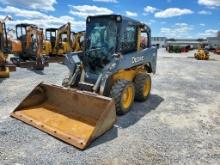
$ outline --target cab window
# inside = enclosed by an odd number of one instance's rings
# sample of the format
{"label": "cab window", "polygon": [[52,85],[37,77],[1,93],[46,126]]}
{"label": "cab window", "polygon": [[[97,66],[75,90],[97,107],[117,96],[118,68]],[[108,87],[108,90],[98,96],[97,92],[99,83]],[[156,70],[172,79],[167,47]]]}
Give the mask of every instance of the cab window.
{"label": "cab window", "polygon": [[21,28],[19,27],[18,26],[16,30],[17,34],[17,38],[20,38],[22,35]]}
{"label": "cab window", "polygon": [[50,36],[51,38],[50,33],[49,31],[48,31],[46,31],[46,39],[49,40],[50,40]]}
{"label": "cab window", "polygon": [[22,35],[26,35],[26,28],[24,27],[21,28],[22,34]]}
{"label": "cab window", "polygon": [[143,31],[141,33],[141,37],[140,48],[143,49],[147,48],[148,46],[148,41],[149,43],[148,38],[149,38],[147,33]]}
{"label": "cab window", "polygon": [[122,33],[121,40],[121,48],[120,48],[123,53],[130,52],[130,51],[134,51],[136,50],[136,46],[137,40],[136,42],[137,36],[136,38],[137,34],[137,31],[135,27],[136,26],[130,26],[126,27]]}
{"label": "cab window", "polygon": [[61,36],[61,40],[65,42],[67,42],[67,38],[68,38],[66,33],[63,33]]}

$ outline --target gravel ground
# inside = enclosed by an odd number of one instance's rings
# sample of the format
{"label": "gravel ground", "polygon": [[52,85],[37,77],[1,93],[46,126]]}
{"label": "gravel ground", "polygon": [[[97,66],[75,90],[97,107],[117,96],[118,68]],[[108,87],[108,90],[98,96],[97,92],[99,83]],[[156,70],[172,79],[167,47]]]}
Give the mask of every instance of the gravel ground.
{"label": "gravel ground", "polygon": [[17,72],[11,73],[11,78],[2,80],[0,78],[0,164],[22,164],[26,165],[45,164],[57,165],[64,164],[166,164],[220,164],[220,68],[220,56],[212,55],[210,61],[198,61],[193,58],[194,52],[179,54],[167,54],[164,49],[160,49],[158,55],[157,73],[153,77],[152,93],[147,102],[141,103],[135,103],[131,111],[127,114],[118,118],[117,122],[112,129],[92,143],[90,147],[83,151],[81,151],[15,119],[10,118],[9,114],[15,107],[36,85],[42,81],[60,85],[63,78],[67,71],[66,67],[60,64],[52,64],[42,72],[34,72],[30,70],[17,68]]}

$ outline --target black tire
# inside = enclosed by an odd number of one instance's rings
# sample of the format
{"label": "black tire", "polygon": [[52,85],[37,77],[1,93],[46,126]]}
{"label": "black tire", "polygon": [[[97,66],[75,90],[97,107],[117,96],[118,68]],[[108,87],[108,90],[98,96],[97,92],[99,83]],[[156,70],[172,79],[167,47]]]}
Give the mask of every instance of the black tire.
{"label": "black tire", "polygon": [[[112,87],[110,94],[112,98],[113,98],[115,102],[116,110],[117,115],[123,115],[129,111],[129,110],[132,106],[134,101],[135,89],[133,84],[134,83],[126,80],[119,80],[117,81],[116,81],[114,85]],[[130,107],[125,108],[122,103],[122,99],[123,93],[126,88],[129,88],[127,87],[131,87],[133,92],[130,105],[128,106]]]}
{"label": "black tire", "polygon": [[10,59],[13,64],[19,67],[20,65],[20,59],[16,57],[13,57]]}
{"label": "black tire", "polygon": [[42,58],[37,58],[36,60],[36,64],[33,68],[36,70],[44,70],[44,62]]}
{"label": "black tire", "polygon": [[[143,73],[138,73],[135,78],[134,82],[135,88],[135,100],[138,101],[143,101],[147,100],[150,94],[151,88],[151,78],[149,74]],[[147,94],[144,94],[145,87],[146,81],[149,81],[149,85],[148,92]]]}

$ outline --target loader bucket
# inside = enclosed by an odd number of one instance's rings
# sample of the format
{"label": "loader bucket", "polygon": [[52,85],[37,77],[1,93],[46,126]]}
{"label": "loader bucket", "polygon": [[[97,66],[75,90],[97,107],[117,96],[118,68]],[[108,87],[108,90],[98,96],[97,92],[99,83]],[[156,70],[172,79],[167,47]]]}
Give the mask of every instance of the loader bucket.
{"label": "loader bucket", "polygon": [[16,118],[41,130],[53,136],[77,147],[83,149],[88,146],[91,142],[93,140],[104,133],[112,127],[116,120],[116,114],[114,101],[110,98],[102,96],[89,92],[81,91],[74,89],[69,89],[52,85],[45,84],[41,83],[33,89],[33,90],[20,104],[11,114],[12,117]]}

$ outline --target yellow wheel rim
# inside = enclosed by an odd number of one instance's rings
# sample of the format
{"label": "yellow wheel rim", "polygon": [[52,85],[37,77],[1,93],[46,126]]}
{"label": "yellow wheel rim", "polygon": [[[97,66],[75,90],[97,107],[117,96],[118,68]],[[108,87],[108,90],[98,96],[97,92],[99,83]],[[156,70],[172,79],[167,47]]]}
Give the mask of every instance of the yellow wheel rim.
{"label": "yellow wheel rim", "polygon": [[151,83],[149,79],[147,80],[146,81],[144,85],[144,89],[143,92],[144,96],[147,96],[149,94],[150,90],[150,84],[151,86],[150,82]]}
{"label": "yellow wheel rim", "polygon": [[128,86],[128,87],[124,89],[122,96],[122,102],[123,108],[127,109],[131,105],[133,96],[133,88],[130,86]]}

